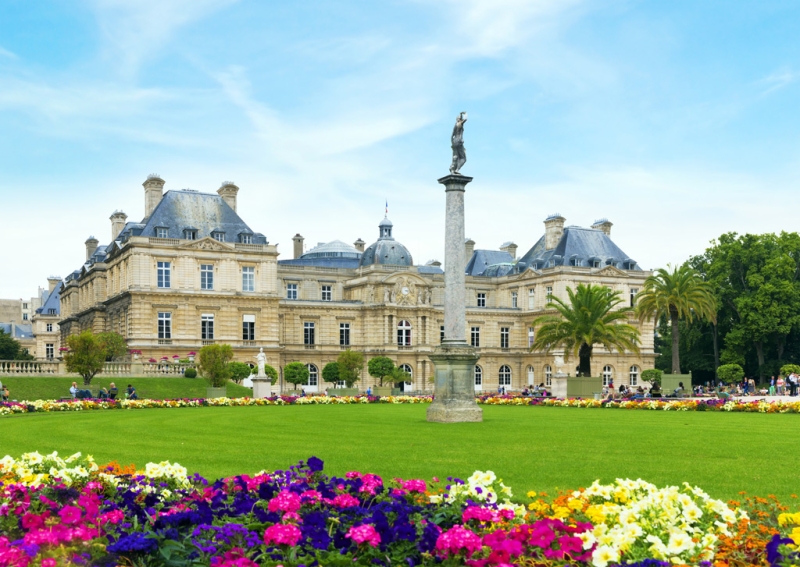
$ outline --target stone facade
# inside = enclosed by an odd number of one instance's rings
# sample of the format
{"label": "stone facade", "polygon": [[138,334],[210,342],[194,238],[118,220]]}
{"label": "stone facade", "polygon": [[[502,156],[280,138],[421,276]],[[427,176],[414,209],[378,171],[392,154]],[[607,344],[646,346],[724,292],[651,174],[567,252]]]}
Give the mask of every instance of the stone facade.
{"label": "stone facade", "polygon": [[[431,391],[434,371],[430,356],[441,341],[443,325],[444,275],[437,263],[424,266],[379,264],[358,265],[365,243],[359,240],[354,248],[339,242],[316,255],[302,253],[302,236],[294,236],[294,259],[279,261],[279,250],[258,233],[252,233],[235,213],[237,187],[228,181],[215,195],[171,191],[162,196],[163,180],[151,176],[145,184],[147,215],[140,223],[128,223],[121,229],[124,212],[112,215],[112,243],[104,247],[87,241],[87,263],[66,278],[61,293],[60,339],[83,330],[119,332],[127,339],[129,348],[143,351],[142,360],[185,355],[213,342],[232,344],[237,360],[254,364],[259,347],[263,347],[269,364],[280,370],[289,362],[298,361],[314,366],[317,378],[305,391],[324,391],[329,385],[322,382],[321,369],[347,347],[364,352],[366,359],[383,354],[409,370],[413,380],[402,388],[411,391]],[[514,243],[505,243],[500,253],[511,260],[477,275],[466,275],[466,338],[479,352],[476,391],[519,390],[532,383],[548,383],[555,374],[554,353],[529,352],[532,319],[544,313],[548,294],[566,298],[566,289],[581,283],[603,284],[632,298],[650,273],[633,266],[635,262],[625,258],[605,261],[547,260],[548,254],[516,260]],[[610,353],[597,346],[592,369],[599,375],[606,366],[616,385],[630,383],[630,376],[653,366],[653,322],[642,324],[640,355]],[[558,238],[609,237],[601,228],[563,227],[563,218],[547,220],[548,241],[541,244],[553,257]],[[221,218],[227,235],[236,230],[239,240],[219,237]],[[375,383],[365,370],[360,385],[362,390]],[[467,250],[467,258],[474,254],[490,257],[489,250]],[[563,370],[574,374],[576,359],[570,359]],[[190,218],[193,210],[205,211],[202,218]],[[165,208],[172,207],[172,221]]]}

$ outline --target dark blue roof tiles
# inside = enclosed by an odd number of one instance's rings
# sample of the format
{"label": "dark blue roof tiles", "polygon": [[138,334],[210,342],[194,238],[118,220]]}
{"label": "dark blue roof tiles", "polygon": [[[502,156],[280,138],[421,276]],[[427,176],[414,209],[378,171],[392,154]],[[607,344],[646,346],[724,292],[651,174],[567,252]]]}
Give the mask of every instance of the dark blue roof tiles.
{"label": "dark blue roof tiles", "polygon": [[35,312],[46,315],[60,315],[60,295],[63,283],[57,285],[49,295],[42,307],[38,308]]}
{"label": "dark blue roof tiles", "polygon": [[32,324],[0,323],[0,329],[4,331],[8,335],[12,335],[12,338],[18,339],[33,338]]}
{"label": "dark blue roof tiles", "polygon": [[565,228],[562,236],[556,247],[550,250],[545,250],[545,236],[541,237],[531,249],[520,259],[518,271],[523,271],[529,267],[540,269],[557,265],[571,265],[583,267],[603,267],[608,265],[627,270],[641,270],[641,268],[604,233],[600,230],[571,226]]}
{"label": "dark blue roof tiles", "polygon": [[279,260],[278,265],[295,266],[309,266],[334,268],[357,269],[359,266],[359,259],[346,257],[320,257],[302,258],[295,259]]}
{"label": "dark blue roof tiles", "polygon": [[376,264],[408,266],[413,265],[413,259],[410,253],[406,247],[400,243],[392,239],[381,239],[367,248],[362,255],[360,265],[365,266]]}
{"label": "dark blue roof tiles", "polygon": [[360,259],[362,254],[354,247],[339,240],[335,240],[330,242],[321,244],[313,248],[302,254],[301,258],[305,259],[316,258],[325,258],[329,257],[342,258]]}
{"label": "dark blue roof tiles", "polygon": [[418,273],[423,274],[443,274],[444,272],[440,266],[426,265],[418,266],[417,265]]}
{"label": "dark blue roof tiles", "polygon": [[515,268],[515,264],[511,263],[501,263],[499,264],[494,264],[487,267],[480,275],[484,277],[499,277],[507,275],[513,272]]}
{"label": "dark blue roof tiles", "polygon": [[497,250],[485,250],[479,249],[474,251],[472,256],[468,261],[465,271],[466,275],[475,276],[480,276],[489,266],[506,263],[511,264],[515,260],[509,252]]}

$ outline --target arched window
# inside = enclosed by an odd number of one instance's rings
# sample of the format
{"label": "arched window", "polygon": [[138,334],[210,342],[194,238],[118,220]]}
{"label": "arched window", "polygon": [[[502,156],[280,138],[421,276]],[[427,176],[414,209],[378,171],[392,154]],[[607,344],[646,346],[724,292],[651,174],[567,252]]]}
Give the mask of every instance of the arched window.
{"label": "arched window", "polygon": [[613,368],[609,365],[605,365],[603,368],[602,379],[603,377],[603,385],[607,387],[613,379]]}
{"label": "arched window", "polygon": [[398,346],[411,346],[411,325],[407,320],[403,320],[398,323],[397,330],[397,342]]}
{"label": "arched window", "polygon": [[399,369],[405,372],[411,377],[413,377],[413,370],[411,366],[407,364],[401,364],[400,366],[399,364]]}
{"label": "arched window", "polygon": [[511,385],[511,368],[506,365],[501,365],[499,372],[499,385],[507,387]]}
{"label": "arched window", "polygon": [[528,366],[527,369],[527,383],[530,387],[531,386],[535,384],[535,374],[534,369],[532,366]]}
{"label": "arched window", "polygon": [[552,385],[552,368],[549,364],[544,367],[545,381],[545,386],[549,386],[548,387]]}
{"label": "arched window", "polygon": [[638,381],[640,372],[638,366],[634,365],[629,368],[629,384],[632,386],[638,386]]}
{"label": "arched window", "polygon": [[318,370],[316,366],[312,364],[307,364],[306,367],[308,369],[309,373],[308,379],[305,385],[307,386],[314,387],[318,386]]}
{"label": "arched window", "polygon": [[482,385],[482,369],[479,365],[475,365],[474,370],[474,384],[477,389],[481,389]]}

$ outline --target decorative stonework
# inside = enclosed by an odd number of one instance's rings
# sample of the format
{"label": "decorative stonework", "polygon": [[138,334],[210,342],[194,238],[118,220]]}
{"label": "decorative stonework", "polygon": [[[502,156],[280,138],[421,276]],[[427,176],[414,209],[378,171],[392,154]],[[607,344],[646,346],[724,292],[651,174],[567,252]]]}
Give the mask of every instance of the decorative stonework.
{"label": "decorative stonework", "polygon": [[231,250],[231,247],[209,237],[208,237],[195,241],[191,241],[181,246],[181,248],[188,249],[212,251],[227,251]]}

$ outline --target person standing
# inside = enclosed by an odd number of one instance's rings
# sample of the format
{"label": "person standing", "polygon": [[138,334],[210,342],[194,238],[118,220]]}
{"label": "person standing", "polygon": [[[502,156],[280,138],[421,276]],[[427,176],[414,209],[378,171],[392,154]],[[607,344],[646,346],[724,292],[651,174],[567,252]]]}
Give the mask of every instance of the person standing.
{"label": "person standing", "polygon": [[776,392],[775,382],[775,378],[776,377],[772,376],[770,381],[769,388],[769,394],[770,396],[774,396]]}
{"label": "person standing", "polygon": [[785,389],[785,381],[783,376],[779,374],[777,381],[776,380],[777,391],[777,395],[782,396],[780,395],[784,395]]}

